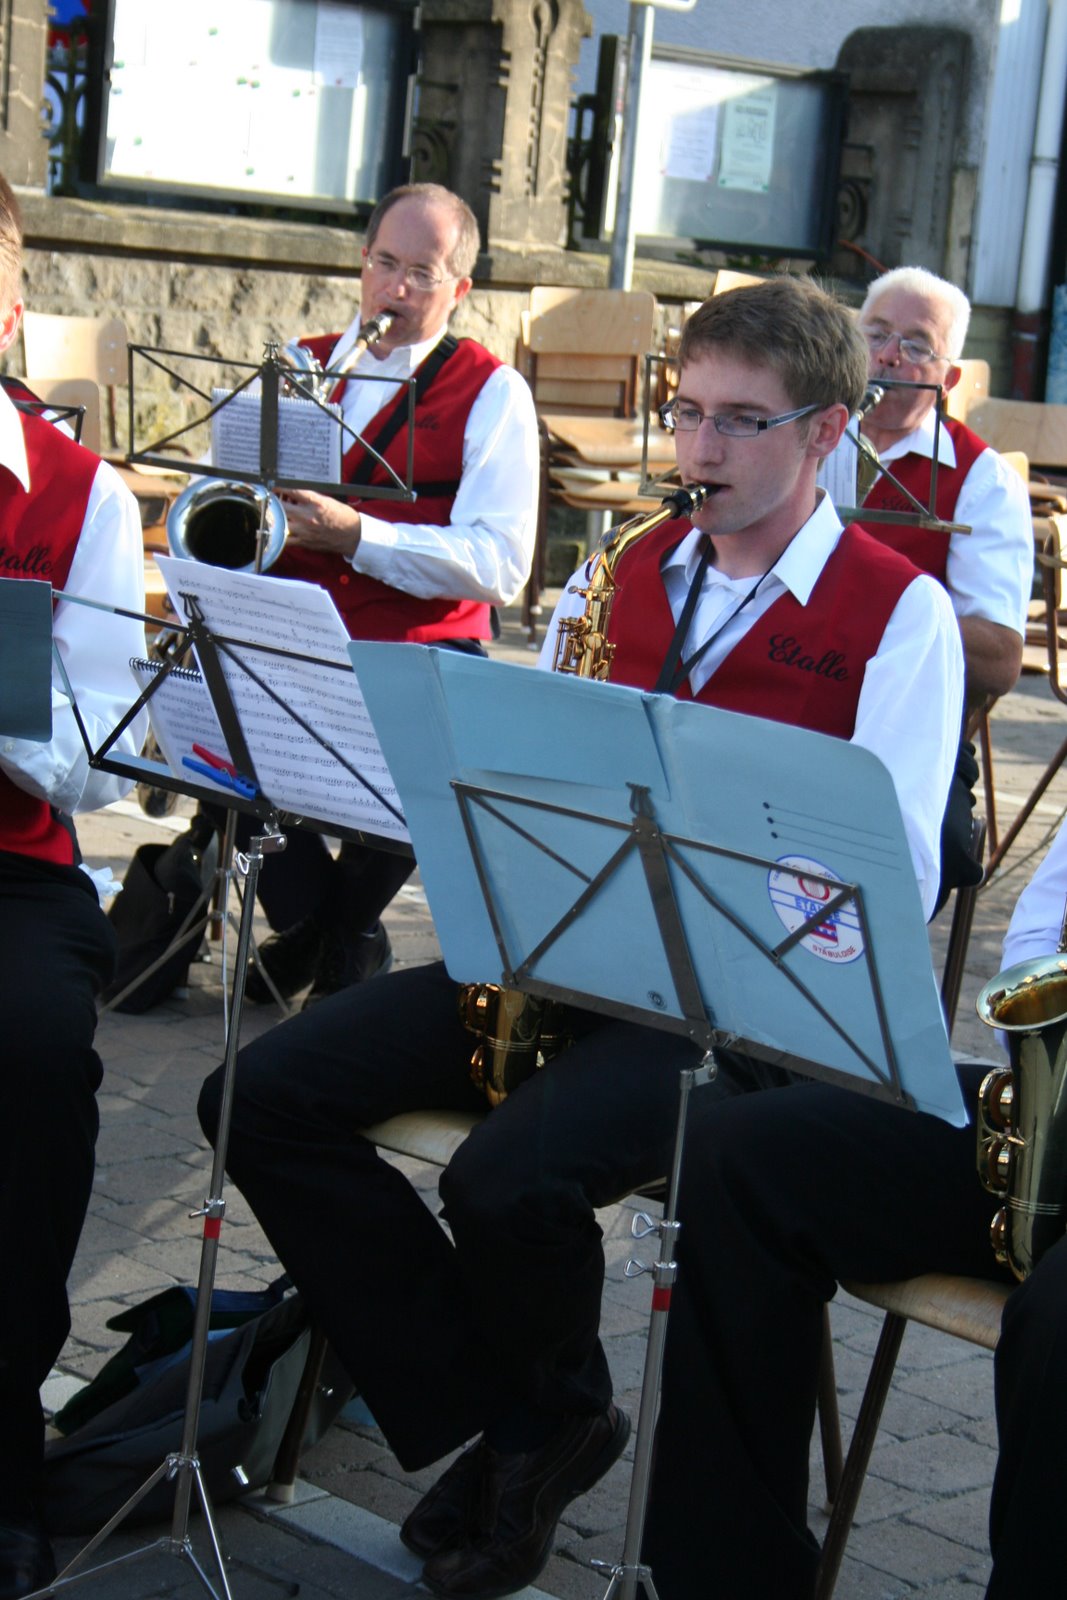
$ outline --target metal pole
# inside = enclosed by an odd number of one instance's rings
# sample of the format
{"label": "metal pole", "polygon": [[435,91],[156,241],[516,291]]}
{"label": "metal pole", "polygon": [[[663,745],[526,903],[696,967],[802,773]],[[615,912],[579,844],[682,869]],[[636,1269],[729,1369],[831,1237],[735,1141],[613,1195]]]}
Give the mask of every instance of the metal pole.
{"label": "metal pole", "polygon": [[643,80],[651,59],[654,20],[652,0],[631,0],[627,49],[627,69],[617,194],[608,288],[628,290],[631,286],[634,252],[633,203],[637,149],[637,135]]}

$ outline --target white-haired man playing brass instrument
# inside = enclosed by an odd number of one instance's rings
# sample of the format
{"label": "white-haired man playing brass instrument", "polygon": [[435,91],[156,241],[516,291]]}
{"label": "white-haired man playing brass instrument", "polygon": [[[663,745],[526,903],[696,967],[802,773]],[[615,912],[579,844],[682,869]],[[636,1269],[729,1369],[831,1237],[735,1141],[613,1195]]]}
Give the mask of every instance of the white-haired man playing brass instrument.
{"label": "white-haired man playing brass instrument", "polygon": [[[574,1042],[510,1093],[461,1146],[440,1179],[447,1235],[411,1185],[354,1131],[405,1109],[485,1109],[470,1076],[471,1038],[458,1013],[456,987],[438,962],[347,990],[256,1041],[238,1060],[228,1167],[406,1468],[426,1465],[474,1438],[406,1519],[399,1537],[424,1560],[423,1581],[444,1600],[490,1600],[532,1583],[550,1556],[559,1515],[609,1469],[624,1448],[629,1425],[617,1406],[598,1333],[604,1258],[595,1209],[667,1171],[676,1123],[678,1072],[701,1056],[690,1040],[588,1012],[573,1017]],[[784,278],[712,298],[690,318],[682,338],[679,393],[668,409],[682,480],[708,491],[693,519],[674,518],[633,544],[618,564],[610,632],[613,680],[852,739],[879,754],[894,776],[922,899],[929,910],[937,894],[937,840],[962,705],[962,653],[945,591],[900,556],[841,524],[814,479],[864,392],[867,354],[848,311],[809,281]],[[698,1116],[779,1076],[740,1056],[725,1063]],[[842,671],[797,670],[797,652],[774,643],[788,634],[815,663],[833,650]],[[220,1076],[206,1082],[199,1111],[209,1138],[218,1125]],[[358,1228],[361,1286],[347,1269]],[[588,716],[596,718],[597,685],[590,684]]]}
{"label": "white-haired man playing brass instrument", "polygon": [[[1033,540],[1026,487],[1018,473],[967,426],[946,415],[939,430],[936,510],[941,519],[969,525],[970,533],[948,534],[872,521],[861,523],[872,535],[898,549],[946,586],[960,625],[966,663],[969,706],[1008,692],[1018,678],[1033,569]],[[885,465],[924,505],[928,503],[934,445],[935,388],[893,388],[894,382],[937,385],[950,392],[961,378],[959,362],[970,323],[970,303],[960,288],[924,269],[904,266],[882,275],[870,285],[858,317],[869,351],[869,374],[872,382],[886,384],[885,396],[865,417],[861,428]],[[863,503],[867,509],[910,510],[899,490],[884,476],[875,483]]]}
{"label": "white-haired man playing brass instrument", "polygon": [[[1027,489],[1019,473],[963,423],[943,413],[937,435],[936,513],[942,521],[962,524],[971,531],[950,533],[860,517],[859,522],[874,538],[899,551],[946,587],[960,628],[967,674],[965,725],[986,705],[1012,688],[1019,674],[1033,569],[1033,536]],[[868,349],[870,382],[884,387],[884,397],[863,418],[862,431],[888,472],[875,480],[864,501],[864,509],[911,513],[915,508],[893,478],[924,506],[930,503],[938,384],[946,394],[959,383],[961,356],[970,321],[970,303],[961,289],[924,268],[901,267],[881,275],[869,287],[858,318]],[[982,870],[971,854],[971,814],[978,769],[971,743],[962,742],[942,835],[942,899],[952,887],[979,881]]]}

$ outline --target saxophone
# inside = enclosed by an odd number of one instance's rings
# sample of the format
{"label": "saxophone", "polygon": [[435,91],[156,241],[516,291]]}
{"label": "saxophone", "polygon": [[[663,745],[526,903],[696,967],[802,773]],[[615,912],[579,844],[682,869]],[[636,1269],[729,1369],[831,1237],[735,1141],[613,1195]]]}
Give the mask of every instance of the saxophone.
{"label": "saxophone", "polygon": [[[492,984],[461,984],[458,997],[460,1018],[477,1039],[470,1066],[471,1080],[484,1092],[491,1106],[498,1105],[517,1085],[573,1042],[568,1008],[559,1002]],[[703,504],[709,491],[695,484],[667,495],[657,511],[634,517],[606,533],[586,570],[586,584],[571,589],[585,601],[582,615],[559,621],[552,671],[606,682],[616,647],[606,638],[616,586],[615,572],[621,558],[634,543],[673,517],[695,513]]]}
{"label": "saxophone", "polygon": [[996,1261],[1009,1266],[1019,1280],[1026,1277],[1043,1254],[1067,1230],[1067,955],[1067,916],[1056,954],[1015,964],[988,982],[976,1000],[979,1017],[989,1025],[1004,1030],[1008,1038],[1010,1065],[988,1072],[979,1089],[977,1155],[979,1176],[988,1191],[1005,1199],[990,1228]]}

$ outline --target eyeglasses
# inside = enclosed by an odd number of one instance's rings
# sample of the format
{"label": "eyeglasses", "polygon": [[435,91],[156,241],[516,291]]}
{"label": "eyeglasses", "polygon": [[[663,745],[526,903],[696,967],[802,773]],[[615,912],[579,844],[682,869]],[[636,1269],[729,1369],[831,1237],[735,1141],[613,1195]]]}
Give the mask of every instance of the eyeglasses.
{"label": "eyeglasses", "polygon": [[450,274],[436,275],[424,267],[409,267],[387,253],[377,253],[365,257],[364,265],[366,269],[375,270],[388,277],[402,275],[403,282],[412,289],[422,292],[430,292],[447,282],[456,280],[456,275]]}
{"label": "eyeglasses", "polygon": [[758,417],[737,413],[706,415],[695,407],[675,400],[660,407],[658,413],[663,426],[670,432],[696,432],[704,421],[710,421],[718,433],[729,437],[748,438],[800,419],[821,408],[813,404],[769,418]]}
{"label": "eyeglasses", "polygon": [[888,331],[881,329],[871,328],[862,330],[869,348],[874,354],[879,352],[896,337],[901,356],[910,363],[921,366],[936,360],[946,360],[950,358],[937,354],[925,341],[906,337],[892,330]]}

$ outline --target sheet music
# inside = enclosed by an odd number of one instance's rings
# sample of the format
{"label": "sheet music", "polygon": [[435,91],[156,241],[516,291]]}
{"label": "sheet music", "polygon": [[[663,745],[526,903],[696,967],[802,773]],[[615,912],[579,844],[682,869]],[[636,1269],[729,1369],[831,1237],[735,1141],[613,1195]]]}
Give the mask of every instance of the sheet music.
{"label": "sheet music", "polygon": [[[205,683],[200,673],[184,668],[174,668],[162,679],[146,704],[154,736],[166,763],[175,776],[187,776],[186,760],[197,759],[196,747],[210,751],[217,756],[229,757],[226,741]],[[162,662],[133,657],[130,666],[140,692],[163,671]],[[230,786],[220,778],[213,778],[199,766],[198,775],[225,793]]]}
{"label": "sheet music", "polygon": [[[339,483],[341,475],[341,412],[338,406],[321,407],[309,400],[280,394],[278,404],[278,473],[280,477]],[[212,418],[212,461],[223,469],[259,473],[261,396],[254,388],[232,397]],[[225,398],[230,391],[215,388],[212,392],[213,405]]]}
{"label": "sheet music", "polygon": [[190,611],[182,596],[194,595],[211,631],[227,639],[267,645],[316,659],[307,662],[264,650],[233,651],[259,680],[259,684],[223,650],[219,656],[255,768],[260,790],[278,809],[403,841],[409,838],[406,826],[389,808],[401,809],[397,793],[347,653],[349,636],[329,595],[317,585],[239,572],[157,555],[156,559],[177,614],[186,619]]}

